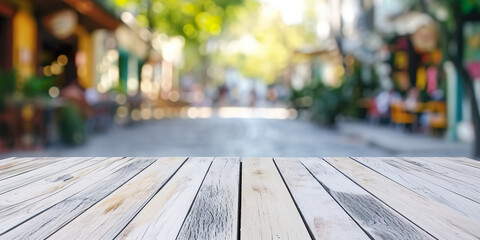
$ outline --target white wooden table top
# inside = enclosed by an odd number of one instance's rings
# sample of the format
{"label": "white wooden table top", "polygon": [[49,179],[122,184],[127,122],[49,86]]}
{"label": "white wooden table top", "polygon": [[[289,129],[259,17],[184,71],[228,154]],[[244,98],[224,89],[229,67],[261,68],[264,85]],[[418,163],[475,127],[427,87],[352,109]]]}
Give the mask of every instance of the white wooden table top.
{"label": "white wooden table top", "polygon": [[0,160],[0,239],[190,239],[372,239],[480,239],[480,162],[464,158],[209,158],[11,158]]}

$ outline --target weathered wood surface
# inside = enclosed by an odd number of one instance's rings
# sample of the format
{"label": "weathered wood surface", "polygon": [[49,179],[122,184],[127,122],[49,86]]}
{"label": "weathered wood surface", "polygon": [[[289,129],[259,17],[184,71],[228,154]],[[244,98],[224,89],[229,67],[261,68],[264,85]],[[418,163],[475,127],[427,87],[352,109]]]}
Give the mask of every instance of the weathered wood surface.
{"label": "weathered wood surface", "polygon": [[112,239],[125,227],[150,199],[154,196],[181,165],[185,160],[185,158],[165,158],[158,159],[147,169],[143,171],[127,183],[89,209],[70,223],[51,236],[51,239],[67,239],[71,236],[75,236],[76,239],[83,239],[87,240],[94,239]]}
{"label": "weathered wood surface", "polygon": [[175,239],[181,227],[193,201],[213,159],[214,158],[193,158],[188,160],[184,165],[165,186],[149,202],[118,236],[117,239],[153,239],[166,240]]}
{"label": "weathered wood surface", "polygon": [[55,162],[46,166],[43,166],[19,175],[14,176],[1,180],[0,181],[0,194],[1,194],[22,186],[49,176],[58,172],[66,169],[86,161],[89,158],[69,158],[68,160]]}
{"label": "weathered wood surface", "polygon": [[55,232],[102,199],[110,194],[115,190],[140,172],[153,163],[154,159],[139,159],[121,168],[110,175],[107,176],[96,184],[89,187],[47,209],[23,224],[3,234],[5,238],[24,239],[43,239],[49,236]]}
{"label": "weathered wood surface", "polygon": [[314,237],[318,239],[369,239],[368,236],[329,194],[315,178],[310,173],[298,159],[276,158],[274,159],[297,205]]}
{"label": "weathered wood surface", "polygon": [[[401,159],[405,161],[428,170],[427,173],[429,173],[435,177],[439,175],[440,178],[444,179],[449,182],[453,180],[463,186],[464,185],[473,190],[477,192],[477,195],[480,194],[480,168],[471,167],[466,165],[456,163],[452,161],[446,159],[440,158],[410,158],[406,157]],[[420,172],[424,172],[424,170],[416,168]]]}
{"label": "weathered wood surface", "polygon": [[242,163],[241,224],[241,238],[246,240],[255,239],[311,239],[307,230],[298,211],[271,158],[245,158]]}
{"label": "weathered wood surface", "polygon": [[0,195],[0,234],[17,225],[31,218],[71,196],[96,183],[112,173],[116,171],[132,160],[131,158],[112,158],[95,165],[79,171],[74,171],[60,172],[47,178]]}
{"label": "weathered wood surface", "polygon": [[186,240],[195,239],[237,239],[239,194],[240,158],[216,158],[212,164],[192,206],[191,210],[184,223],[177,238]]}
{"label": "weathered wood surface", "polygon": [[325,160],[365,189],[409,219],[438,239],[478,239],[480,235],[480,224],[452,210],[408,189],[393,181],[382,176],[376,172],[348,158],[325,158]]}
{"label": "weathered wood surface", "polygon": [[480,162],[464,158],[230,158],[11,158],[0,160],[0,239],[197,239],[443,239],[480,239]]}
{"label": "weathered wood surface", "polygon": [[421,159],[414,161],[406,157],[404,161],[397,158],[385,158],[382,160],[387,162],[391,165],[394,165],[399,168],[414,174],[419,177],[431,182],[443,188],[476,202],[476,203],[480,203],[480,186],[478,185],[480,182],[474,178],[467,179],[469,175],[465,175],[464,179],[457,179],[445,174],[440,174],[430,169],[426,169],[425,166],[419,166]]}
{"label": "weathered wood surface", "polygon": [[65,158],[14,158],[0,161],[0,180],[1,180],[27,172],[43,166],[49,165],[49,164],[63,160]]}
{"label": "weathered wood surface", "polygon": [[421,195],[444,205],[463,214],[480,223],[480,204],[447,189],[435,183],[425,179],[415,171],[411,171],[408,169],[391,162],[390,159],[376,158],[361,158],[355,157],[354,159],[366,166],[374,170],[388,178],[413,191]]}
{"label": "weathered wood surface", "polygon": [[302,161],[317,179],[337,201],[363,229],[376,239],[434,239],[430,236],[405,218],[393,210],[356,184],[350,180],[339,171],[321,159],[303,159]]}

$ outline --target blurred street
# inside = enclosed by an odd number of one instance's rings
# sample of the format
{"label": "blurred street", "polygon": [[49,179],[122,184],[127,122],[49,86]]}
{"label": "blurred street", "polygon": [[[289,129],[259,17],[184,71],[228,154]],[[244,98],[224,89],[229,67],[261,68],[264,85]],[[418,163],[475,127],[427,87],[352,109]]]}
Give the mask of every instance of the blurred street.
{"label": "blurred street", "polygon": [[[405,135],[392,129],[384,129],[381,133],[380,144],[373,139],[363,138],[366,134],[357,135],[362,128],[354,124],[340,124],[339,131],[323,128],[311,122],[302,120],[256,119],[228,119],[215,117],[206,119],[168,119],[142,122],[137,125],[129,127],[117,127],[104,134],[94,136],[84,145],[74,147],[56,146],[42,151],[20,152],[12,152],[0,157],[17,156],[50,156],[54,157],[71,156],[301,156],[307,157],[312,156],[426,156],[430,155],[441,156],[468,156],[470,152],[469,144],[450,144],[440,140],[429,138],[420,138],[414,135]],[[390,138],[390,143],[385,142],[385,138]],[[370,133],[375,134],[370,126]]]}

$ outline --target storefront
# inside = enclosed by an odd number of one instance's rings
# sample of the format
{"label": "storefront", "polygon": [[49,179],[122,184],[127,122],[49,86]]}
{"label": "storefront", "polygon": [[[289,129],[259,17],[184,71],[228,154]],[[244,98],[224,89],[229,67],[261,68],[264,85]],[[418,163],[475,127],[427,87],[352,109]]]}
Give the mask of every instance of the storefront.
{"label": "storefront", "polygon": [[12,7],[4,3],[0,2],[0,60],[0,69],[10,69],[12,64],[12,20],[15,12]]}

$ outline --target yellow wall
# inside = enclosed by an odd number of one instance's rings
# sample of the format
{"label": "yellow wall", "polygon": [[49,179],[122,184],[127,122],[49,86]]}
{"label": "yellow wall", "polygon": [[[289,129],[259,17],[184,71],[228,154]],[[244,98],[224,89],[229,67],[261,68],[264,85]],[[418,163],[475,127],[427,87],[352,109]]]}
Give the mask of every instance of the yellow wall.
{"label": "yellow wall", "polygon": [[81,26],[77,26],[76,32],[78,39],[78,50],[79,54],[84,54],[85,58],[85,65],[78,65],[78,81],[79,85],[85,88],[89,88],[94,85],[93,70],[94,72],[93,63],[93,39],[92,34],[85,30],[85,28]]}
{"label": "yellow wall", "polygon": [[19,79],[18,83],[20,87],[25,79],[35,74],[36,59],[37,49],[37,27],[35,19],[30,11],[25,7],[23,7],[18,10],[13,19],[13,68],[17,70]]}

